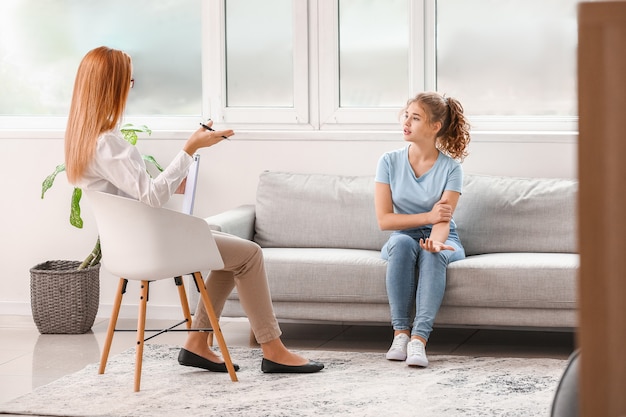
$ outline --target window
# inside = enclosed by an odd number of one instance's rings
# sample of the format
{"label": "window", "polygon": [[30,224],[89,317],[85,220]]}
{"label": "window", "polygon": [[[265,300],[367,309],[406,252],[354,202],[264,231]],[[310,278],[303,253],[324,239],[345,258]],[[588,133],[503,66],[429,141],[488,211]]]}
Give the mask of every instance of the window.
{"label": "window", "polygon": [[320,125],[322,129],[344,129],[348,128],[369,129],[397,127],[399,110],[413,92],[423,90],[423,31],[414,29],[422,24],[424,15],[420,2],[408,0],[391,0],[384,2],[373,0],[336,0],[320,2],[320,29],[319,37],[320,53],[319,57],[320,67],[319,77],[320,93]]}
{"label": "window", "polygon": [[339,4],[338,23],[339,34],[338,39],[339,107],[344,108],[375,107],[390,107],[395,108],[406,99],[409,83],[409,41],[410,37],[408,9],[409,0],[390,0],[383,2],[370,0],[366,2],[359,0],[341,0]]}
{"label": "window", "polygon": [[309,50],[306,0],[266,0],[262,1],[238,0],[212,0],[205,3],[205,23],[207,30],[203,38],[206,45],[204,59],[205,74],[206,112],[215,120],[233,125],[254,126],[258,128],[269,128],[277,124],[296,125],[307,125],[309,121]]}
{"label": "window", "polygon": [[226,107],[255,107],[259,106],[280,107],[294,107],[294,87],[293,6],[290,0],[268,0],[261,2],[251,2],[244,0],[231,0],[226,3],[226,35],[225,39],[226,63]]}
{"label": "window", "polygon": [[202,77],[200,40],[201,34],[200,0],[161,0],[157,2],[149,0],[109,0],[105,2],[77,0],[3,0],[0,4],[0,55],[2,62],[0,73],[0,115],[19,117],[28,116],[60,117],[67,115],[76,71],[81,58],[91,49],[104,45],[124,50],[132,56],[136,82],[127,105],[127,115],[177,116],[199,115],[202,101],[201,82]]}
{"label": "window", "polygon": [[67,113],[76,66],[88,49],[104,44],[129,51],[135,66],[136,89],[129,95],[127,117],[142,117],[153,129],[188,130],[190,118],[210,117],[239,131],[283,133],[291,138],[332,138],[335,131],[373,134],[397,129],[399,111],[408,98],[420,91],[437,90],[460,99],[475,129],[502,131],[576,131],[576,0],[320,0],[112,0],[100,3],[94,0],[3,0],[0,4],[0,122],[19,123],[20,116],[38,120],[50,128]]}
{"label": "window", "polygon": [[[303,46],[305,34],[298,35],[297,30],[309,29],[308,55],[299,60],[293,55],[294,99],[299,85],[307,100],[300,100],[299,115],[279,111],[284,109],[267,97],[249,109],[236,108],[229,103],[213,100],[212,112],[221,115],[223,121],[234,123],[278,123],[277,129],[307,128],[317,131],[387,130],[396,128],[398,112],[405,102],[419,91],[436,90],[457,98],[463,103],[475,129],[489,130],[550,131],[576,131],[576,0],[557,0],[547,3],[541,0],[309,0],[269,1],[264,12],[290,9],[285,2],[293,6],[292,20],[273,21],[274,27],[263,35],[270,36],[279,29],[286,36],[290,25],[294,25],[293,40],[301,38]],[[228,36],[235,36],[227,29],[236,14],[246,15],[246,0],[226,0],[226,39],[218,46],[226,49],[225,57],[242,46],[228,43]],[[227,75],[235,71],[236,64],[227,58],[220,63],[212,62],[216,73],[224,66],[227,71],[214,81],[214,96],[229,96]],[[284,74],[274,86],[263,85],[262,91],[270,90],[277,96],[287,91],[282,84],[293,79]],[[261,63],[259,73],[273,70]],[[250,39],[264,36],[255,31]],[[310,118],[303,114],[308,104]],[[255,64],[246,64],[246,69],[254,68]]]}
{"label": "window", "polygon": [[543,122],[573,121],[577,112],[576,59],[577,35],[576,0],[552,0],[548,2],[541,0],[438,0],[436,12],[436,84],[438,89],[460,98],[466,109],[473,115],[485,118],[508,118],[511,123],[517,120],[523,123],[533,119],[535,124]]}

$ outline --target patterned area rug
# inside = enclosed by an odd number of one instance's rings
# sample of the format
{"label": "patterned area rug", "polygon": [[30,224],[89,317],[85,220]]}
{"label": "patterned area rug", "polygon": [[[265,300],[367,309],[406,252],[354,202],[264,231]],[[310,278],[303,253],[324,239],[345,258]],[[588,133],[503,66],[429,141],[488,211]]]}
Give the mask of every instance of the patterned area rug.
{"label": "patterned area rug", "polygon": [[0,413],[54,416],[169,416],[173,417],[200,416],[285,416],[431,416],[435,417],[468,416],[527,417],[549,415],[553,396],[566,365],[566,360],[446,356],[431,356],[429,368],[409,368],[404,363],[385,361],[383,354],[330,351],[300,351],[306,356],[326,363],[326,368],[318,374],[302,375],[263,374],[260,369],[261,350],[236,347],[230,349],[233,360],[241,366],[236,383],[231,382],[227,374],[213,373],[180,366],[177,362],[178,346],[145,345],[141,392],[133,393],[134,348],[110,358],[105,374],[97,375],[97,363],[37,389],[30,394],[0,405]]}

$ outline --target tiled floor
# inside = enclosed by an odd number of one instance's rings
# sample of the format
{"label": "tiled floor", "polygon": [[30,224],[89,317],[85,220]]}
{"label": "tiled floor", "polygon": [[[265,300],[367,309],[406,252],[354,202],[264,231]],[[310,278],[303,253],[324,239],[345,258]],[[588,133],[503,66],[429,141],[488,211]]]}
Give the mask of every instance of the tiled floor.
{"label": "tiled floor", "polygon": [[[85,365],[99,361],[100,349],[104,341],[108,319],[97,318],[91,332],[81,335],[40,335],[30,316],[0,316],[0,403],[28,393],[37,387],[58,379],[62,376],[82,369]],[[429,356],[440,354],[516,357],[545,357],[566,359],[574,349],[575,337],[572,332],[546,332],[436,328],[432,334],[427,349]],[[289,348],[307,350],[336,350],[380,352],[382,361],[391,340],[391,329],[386,326],[366,326],[282,323],[283,341]],[[221,326],[227,343],[232,346],[249,346],[249,326],[247,320],[223,318]],[[111,356],[134,346],[134,332],[116,332],[111,351]],[[185,338],[185,332],[168,332],[148,341],[150,343],[181,345]],[[119,328],[132,328],[137,323],[133,320],[119,320]],[[147,328],[161,328],[169,324],[154,320],[148,323]]]}

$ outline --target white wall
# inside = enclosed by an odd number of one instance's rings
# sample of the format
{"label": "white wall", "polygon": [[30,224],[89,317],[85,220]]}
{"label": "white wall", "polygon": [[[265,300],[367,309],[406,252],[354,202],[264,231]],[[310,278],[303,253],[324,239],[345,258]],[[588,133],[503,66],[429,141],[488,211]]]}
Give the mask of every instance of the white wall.
{"label": "white wall", "polygon": [[[70,226],[68,220],[71,188],[62,174],[55,185],[47,194],[44,200],[40,199],[41,182],[63,159],[63,141],[57,132],[50,138],[39,132],[18,133],[0,139],[0,175],[4,182],[4,191],[0,207],[2,223],[0,230],[0,314],[30,314],[30,268],[40,262],[57,259],[83,259],[87,254],[98,236],[87,204],[83,205],[85,227],[82,231]],[[257,178],[261,171],[271,170],[352,175],[373,175],[380,153],[405,146],[400,137],[398,141],[343,141],[239,140],[235,137],[231,142],[224,141],[212,148],[202,150],[199,187],[194,214],[205,217],[238,205],[254,202]],[[474,135],[469,156],[464,163],[465,172],[497,175],[576,178],[576,146],[575,137],[542,142],[533,140],[523,141]],[[178,299],[171,283],[155,283],[151,289],[149,317],[179,317]],[[183,145],[180,133],[169,138],[164,134],[156,132],[151,139],[140,139],[139,146],[143,153],[154,155],[161,163],[167,163]],[[103,271],[101,275],[101,304],[98,316],[109,316],[116,279]],[[129,290],[125,300],[126,305],[137,305],[136,290]],[[135,307],[121,311],[123,316],[136,317]],[[181,203],[177,196],[171,205]]]}

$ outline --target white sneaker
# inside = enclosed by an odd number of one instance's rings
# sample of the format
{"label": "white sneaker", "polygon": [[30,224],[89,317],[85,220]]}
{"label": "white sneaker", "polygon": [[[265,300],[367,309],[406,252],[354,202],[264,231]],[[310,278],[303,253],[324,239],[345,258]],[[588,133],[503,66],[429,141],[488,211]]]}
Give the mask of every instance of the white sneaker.
{"label": "white sneaker", "polygon": [[413,366],[428,367],[428,360],[425,351],[425,344],[418,339],[413,339],[408,343],[407,348],[407,354],[406,365]]}
{"label": "white sneaker", "polygon": [[409,336],[404,333],[400,333],[394,337],[392,344],[390,348],[386,354],[386,359],[390,360],[403,361],[407,358],[407,345],[410,339]]}

